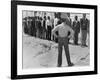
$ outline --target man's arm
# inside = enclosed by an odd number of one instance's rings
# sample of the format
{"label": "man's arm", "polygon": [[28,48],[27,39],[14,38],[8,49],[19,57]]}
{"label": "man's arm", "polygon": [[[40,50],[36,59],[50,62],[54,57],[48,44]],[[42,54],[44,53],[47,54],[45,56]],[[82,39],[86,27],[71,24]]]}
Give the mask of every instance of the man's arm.
{"label": "man's arm", "polygon": [[58,37],[58,34],[57,36],[56,31],[58,31],[59,26],[55,26],[53,30],[52,31],[52,35],[55,35],[53,36]]}
{"label": "man's arm", "polygon": [[74,33],[73,29],[69,27],[69,30],[71,34],[67,37],[71,38],[74,38]]}

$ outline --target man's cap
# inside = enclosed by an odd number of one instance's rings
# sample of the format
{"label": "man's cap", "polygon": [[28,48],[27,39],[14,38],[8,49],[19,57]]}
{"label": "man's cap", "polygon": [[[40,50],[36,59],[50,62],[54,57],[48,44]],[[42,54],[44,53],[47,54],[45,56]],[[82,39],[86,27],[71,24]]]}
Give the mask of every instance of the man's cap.
{"label": "man's cap", "polygon": [[61,13],[61,18],[67,18],[67,16],[68,18],[67,13]]}
{"label": "man's cap", "polygon": [[69,19],[68,18],[67,13],[61,13],[61,18],[62,22],[66,22],[66,24],[69,23]]}

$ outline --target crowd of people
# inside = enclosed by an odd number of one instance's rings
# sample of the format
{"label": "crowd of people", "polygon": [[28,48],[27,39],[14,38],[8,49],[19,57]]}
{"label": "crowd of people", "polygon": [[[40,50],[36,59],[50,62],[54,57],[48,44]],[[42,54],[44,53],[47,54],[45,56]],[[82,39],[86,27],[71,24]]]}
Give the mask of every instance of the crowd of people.
{"label": "crowd of people", "polygon": [[[46,15],[42,17],[37,16],[31,17],[27,17],[23,18],[23,21],[24,33],[29,35],[32,36],[43,39],[51,40],[57,42],[58,42],[58,38],[53,35],[52,34],[52,30],[58,25],[62,23],[63,19],[62,16],[61,18],[62,13],[55,13],[55,17],[53,20],[50,16],[46,16]],[[78,36],[81,30],[81,46],[87,46],[86,43],[87,35],[89,32],[89,21],[86,17],[86,14],[83,14],[83,16],[79,21],[77,14],[74,18],[74,21],[72,21],[72,19],[70,17],[70,13],[66,13],[67,17],[66,16],[67,20],[66,18],[66,23],[72,28],[74,32],[74,36],[73,41],[75,45],[78,45]],[[70,35],[70,32],[68,32],[68,35]],[[58,35],[59,35],[57,31],[56,33]],[[69,37],[68,42],[70,39]]]}

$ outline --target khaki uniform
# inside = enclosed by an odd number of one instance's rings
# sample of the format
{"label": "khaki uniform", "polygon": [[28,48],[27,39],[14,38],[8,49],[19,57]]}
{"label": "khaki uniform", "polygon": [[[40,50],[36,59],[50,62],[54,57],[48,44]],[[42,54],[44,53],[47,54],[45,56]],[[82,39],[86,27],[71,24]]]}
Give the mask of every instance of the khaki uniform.
{"label": "khaki uniform", "polygon": [[64,46],[66,58],[67,58],[68,65],[72,64],[71,63],[69,51],[68,42],[68,32],[72,33],[70,35],[70,37],[73,37],[74,32],[69,26],[64,24],[63,22],[62,24],[61,24],[57,26],[52,30],[52,34],[57,37],[56,32],[57,30],[59,34],[58,39],[58,66],[60,67],[62,63],[62,50],[63,46]]}

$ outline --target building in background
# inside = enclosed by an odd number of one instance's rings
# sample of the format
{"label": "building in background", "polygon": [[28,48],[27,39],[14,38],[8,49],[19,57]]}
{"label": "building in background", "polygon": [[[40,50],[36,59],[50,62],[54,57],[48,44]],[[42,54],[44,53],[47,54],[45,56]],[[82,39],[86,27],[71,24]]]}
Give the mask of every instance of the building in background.
{"label": "building in background", "polygon": [[[50,16],[51,19],[54,19],[55,13],[56,12],[50,12],[38,11],[32,11],[24,10],[23,13],[23,18],[28,17],[28,16],[31,17],[38,16],[42,17],[46,16]],[[71,13],[70,16],[73,22],[75,16],[78,16],[79,21],[81,17],[82,19],[82,13]],[[90,15],[88,14],[86,15],[87,19],[91,20],[90,19]]]}

